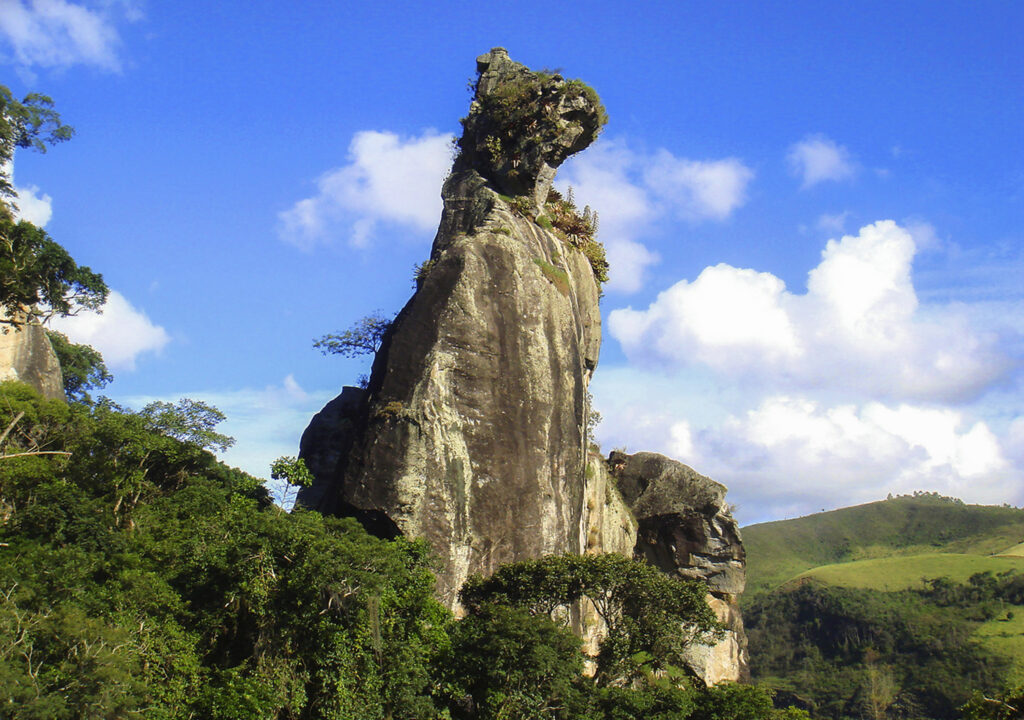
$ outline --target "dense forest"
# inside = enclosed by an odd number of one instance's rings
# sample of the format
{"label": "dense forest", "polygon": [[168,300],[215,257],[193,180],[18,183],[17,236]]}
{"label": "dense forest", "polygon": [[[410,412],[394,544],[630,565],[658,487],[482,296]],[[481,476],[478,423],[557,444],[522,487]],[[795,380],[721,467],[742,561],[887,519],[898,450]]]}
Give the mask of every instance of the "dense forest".
{"label": "dense forest", "polygon": [[[458,622],[434,598],[430,553],[420,541],[374,539],[353,520],[324,517],[312,511],[285,512],[270,501],[261,480],[220,464],[206,448],[229,442],[214,429],[220,413],[198,402],[155,403],[136,413],[107,401],[66,403],[42,398],[26,384],[0,384],[0,504],[0,695],[5,718],[617,718],[774,718],[769,692],[738,684],[706,688],[678,670],[683,643],[714,636],[717,626],[700,585],[673,580],[647,566],[617,556],[555,557],[509,565],[491,579],[478,578],[463,590],[468,616]],[[611,629],[588,677],[580,639],[566,627],[564,608],[584,597],[598,600]]]}

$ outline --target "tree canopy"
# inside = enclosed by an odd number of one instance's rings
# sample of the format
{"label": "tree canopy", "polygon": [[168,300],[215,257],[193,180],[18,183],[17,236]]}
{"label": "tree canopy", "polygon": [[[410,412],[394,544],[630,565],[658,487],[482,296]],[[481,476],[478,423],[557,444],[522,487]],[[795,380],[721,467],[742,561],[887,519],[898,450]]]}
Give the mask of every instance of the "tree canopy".
{"label": "tree canopy", "polygon": [[27,147],[44,153],[47,146],[70,139],[74,131],[62,123],[49,97],[32,93],[19,102],[15,101],[8,88],[0,85],[0,326],[20,327],[25,322],[75,314],[81,309],[100,309],[105,302],[109,291],[101,275],[75,262],[67,251],[40,228],[26,221],[16,221],[15,191],[10,170],[15,149]]}

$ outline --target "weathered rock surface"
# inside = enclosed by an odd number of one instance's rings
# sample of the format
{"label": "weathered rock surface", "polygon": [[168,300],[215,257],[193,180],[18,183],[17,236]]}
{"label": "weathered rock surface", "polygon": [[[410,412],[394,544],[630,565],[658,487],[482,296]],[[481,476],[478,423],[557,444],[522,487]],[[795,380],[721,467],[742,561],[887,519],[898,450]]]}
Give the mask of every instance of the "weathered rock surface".
{"label": "weathered rock surface", "polygon": [[[317,483],[299,496],[302,503],[329,512],[354,514],[353,509],[389,520],[400,533],[428,539],[444,564],[438,580],[443,599],[454,606],[458,589],[471,572],[489,573],[504,563],[551,553],[579,552],[586,452],[587,386],[600,349],[599,285],[584,254],[513,210],[497,190],[517,190],[551,181],[546,174],[579,145],[579,125],[553,113],[541,140],[518,168],[499,166],[478,152],[460,159],[443,189],[444,212],[428,266],[413,297],[395,320],[375,361],[368,390],[361,401],[339,398],[306,433],[301,455],[312,460]],[[504,77],[519,79],[532,75],[500,50],[479,59],[482,72],[475,105],[483,104]],[[473,137],[484,120],[471,111],[466,134]],[[587,110],[577,102],[571,112],[578,114]]]}
{"label": "weathered rock surface", "polygon": [[19,380],[33,386],[47,398],[65,400],[62,375],[59,363],[43,327],[37,324],[27,324],[17,328],[8,327],[6,333],[0,332],[0,380]]}
{"label": "weathered rock surface", "polygon": [[[543,212],[556,167],[595,139],[604,114],[593,92],[553,75],[532,73],[498,48],[479,58],[476,94],[459,144],[461,152],[442,190],[444,205],[440,226],[416,291],[381,342],[367,389],[349,388],[317,414],[302,437],[301,452],[317,481],[299,494],[299,503],[325,512],[356,516],[375,534],[388,537],[400,534],[427,539],[440,559],[439,593],[455,609],[458,590],[470,573],[488,574],[504,563],[555,553],[615,553],[647,559],[665,572],[707,581],[713,607],[731,630],[722,644],[694,650],[692,669],[710,682],[745,677],[745,641],[735,596],[743,590],[743,551],[738,531],[724,501],[726,488],[661,455],[613,453],[609,462],[588,450],[588,385],[598,359],[601,332],[596,267],[570,235],[532,218]],[[587,643],[595,648],[602,631],[593,613],[584,606],[574,616]]]}
{"label": "weathered rock surface", "polygon": [[725,500],[726,488],[683,464],[656,453],[642,452],[631,455],[613,451],[608,461],[618,489],[636,519],[637,533],[633,556],[644,559],[668,574],[704,580],[708,586],[710,604],[727,627],[726,637],[717,646],[693,646],[689,659],[691,667],[709,683],[748,678],[746,642],[738,600],[745,587],[745,554],[738,526]]}

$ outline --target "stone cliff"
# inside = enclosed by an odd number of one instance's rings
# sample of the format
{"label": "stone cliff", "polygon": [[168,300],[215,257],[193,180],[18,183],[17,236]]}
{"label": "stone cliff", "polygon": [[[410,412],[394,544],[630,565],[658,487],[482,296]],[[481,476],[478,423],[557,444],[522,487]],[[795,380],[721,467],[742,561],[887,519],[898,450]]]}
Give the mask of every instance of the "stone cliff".
{"label": "stone cliff", "polygon": [[28,323],[11,326],[0,324],[7,332],[0,331],[0,380],[18,380],[31,385],[47,398],[56,399],[65,399],[60,365],[43,327],[37,324]]}
{"label": "stone cliff", "polygon": [[453,169],[442,190],[444,209],[430,257],[419,273],[416,292],[386,332],[366,389],[348,387],[312,419],[299,450],[317,481],[299,494],[299,503],[325,512],[354,516],[379,536],[406,535],[428,539],[441,561],[439,593],[454,608],[458,590],[470,573],[488,574],[504,563],[554,553],[614,552],[648,559],[664,571],[707,580],[715,606],[732,631],[725,641],[693,661],[698,672],[711,682],[743,676],[745,644],[735,599],[743,585],[743,552],[736,526],[724,503],[725,488],[662,456],[613,454],[608,462],[593,454],[587,438],[590,378],[597,364],[601,335],[599,296],[607,268],[591,217],[550,188],[557,167],[568,157],[592,144],[605,120],[604,111],[592,89],[554,74],[531,72],[498,48],[478,58],[478,80]]}

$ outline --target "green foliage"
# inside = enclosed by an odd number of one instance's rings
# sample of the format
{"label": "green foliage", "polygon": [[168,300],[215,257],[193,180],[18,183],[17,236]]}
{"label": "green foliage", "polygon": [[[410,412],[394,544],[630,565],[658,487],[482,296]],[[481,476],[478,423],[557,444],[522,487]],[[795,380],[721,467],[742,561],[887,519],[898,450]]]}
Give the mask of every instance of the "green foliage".
{"label": "green foliage", "polygon": [[65,395],[69,401],[75,402],[92,403],[88,390],[105,387],[113,378],[106,367],[101,354],[89,345],[72,343],[63,333],[47,329],[47,335],[61,368]]}
{"label": "green foliage", "polygon": [[15,194],[8,168],[13,159],[15,150],[19,148],[27,148],[45,153],[48,146],[70,139],[74,132],[72,128],[61,123],[60,116],[53,108],[53,101],[49,97],[36,93],[29,94],[20,102],[16,101],[8,88],[0,84],[0,197],[8,206]]}
{"label": "green foliage", "polygon": [[663,670],[671,666],[682,666],[684,649],[692,643],[710,642],[720,638],[721,627],[705,600],[706,588],[701,582],[674,579],[649,565],[614,554],[584,556],[562,555],[518,562],[504,566],[489,578],[472,577],[461,589],[460,600],[472,614],[491,603],[527,609],[532,615],[564,616],[570,606],[584,598],[590,601],[609,629],[607,636],[601,643],[597,661],[597,679],[602,685],[640,677],[648,670]]}
{"label": "green foliage", "polygon": [[232,437],[215,432],[213,428],[225,419],[224,414],[217,409],[202,402],[189,399],[181,399],[177,405],[161,401],[155,401],[145,406],[140,414],[150,432],[172,438],[186,444],[200,448],[225,450],[235,443]]}
{"label": "green foliage", "polygon": [[745,612],[753,676],[810,704],[815,717],[836,718],[886,716],[910,718],[957,718],[955,708],[967,701],[973,688],[991,691],[999,686],[1006,671],[1006,661],[987,652],[972,639],[977,622],[970,619],[971,609],[959,603],[973,592],[1014,595],[1016,582],[989,583],[980,579],[969,588],[957,589],[941,580],[931,590],[888,592],[866,589],[828,587],[809,582],[761,596]]}
{"label": "green foliage", "polygon": [[489,125],[482,137],[486,151],[495,167],[511,160],[514,172],[523,139],[535,145],[552,141],[560,128],[559,108],[571,105],[581,97],[598,112],[598,121],[590,136],[584,140],[584,145],[592,142],[608,120],[607,114],[596,92],[580,80],[565,81],[559,74],[525,72],[515,78],[501,83],[488,94],[476,97],[480,105],[472,114],[488,118]]}
{"label": "green foliage", "polygon": [[20,102],[16,101],[7,87],[0,85],[0,314],[0,325],[17,327],[30,320],[73,314],[80,309],[98,309],[105,302],[108,290],[101,276],[84,266],[77,265],[64,248],[51,239],[45,231],[25,221],[15,222],[14,189],[9,170],[16,148],[29,148],[42,152],[50,145],[70,139],[74,130],[62,124],[50,98],[39,94],[29,94]]}
{"label": "green foliage", "polygon": [[534,617],[524,609],[492,604],[487,604],[452,627],[451,646],[442,660],[443,684],[450,699],[453,717],[492,720],[500,718],[573,718],[564,710],[581,703],[583,662],[579,639],[563,626],[548,619]]}
{"label": "green foliage", "polygon": [[51,239],[45,231],[25,221],[15,222],[8,209],[2,208],[0,212],[0,310],[7,316],[0,319],[0,323],[18,327],[29,319],[42,320],[50,317],[72,315],[81,309],[99,309],[107,299],[108,289],[101,276],[84,266],[78,266],[64,248]]}
{"label": "green foliage", "polygon": [[370,315],[363,317],[350,328],[342,332],[328,334],[315,341],[313,346],[321,351],[323,355],[334,354],[344,357],[352,358],[367,354],[374,354],[379,350],[384,337],[392,325],[393,319],[386,318],[380,310]]}
{"label": "green foliage", "polygon": [[223,465],[194,442],[209,442],[209,412],[187,402],[133,414],[105,401],[91,407],[44,400],[25,384],[0,384],[0,426],[21,415],[3,444],[7,453],[32,445],[67,452],[69,456],[4,456],[0,468],[0,713],[6,718],[399,718],[439,717],[433,695],[434,656],[446,647],[448,615],[433,597],[434,584],[426,545],[401,539],[390,543],[371,537],[353,520],[328,519],[311,512],[280,513],[271,506],[259,481]]}
{"label": "green foliage", "polygon": [[975,692],[970,699],[961,709],[964,720],[1024,720],[1024,688],[1017,688],[1009,691],[987,695],[981,692]]}
{"label": "green foliage", "polygon": [[544,275],[558,290],[562,294],[568,297],[570,286],[567,272],[563,269],[555,266],[541,258],[533,258],[534,263],[539,267]]}
{"label": "green foliage", "polygon": [[598,214],[588,206],[584,208],[583,214],[579,213],[574,200],[572,189],[564,196],[552,187],[545,204],[546,219],[558,237],[571,246],[583,252],[591,266],[596,279],[602,284],[609,280],[608,272],[609,268],[604,247],[596,238],[599,226]]}
{"label": "green foliage", "polygon": [[426,278],[435,266],[437,261],[431,258],[414,266],[413,281],[413,289],[417,289],[421,287]]}

